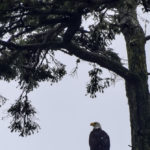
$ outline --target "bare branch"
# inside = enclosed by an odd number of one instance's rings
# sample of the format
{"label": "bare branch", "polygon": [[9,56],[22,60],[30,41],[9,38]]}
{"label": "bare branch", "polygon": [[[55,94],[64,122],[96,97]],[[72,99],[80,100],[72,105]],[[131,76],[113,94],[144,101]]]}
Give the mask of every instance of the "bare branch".
{"label": "bare branch", "polygon": [[145,37],[145,42],[148,42],[146,41],[150,40],[150,35]]}
{"label": "bare branch", "polygon": [[88,51],[75,45],[76,44],[70,43],[71,44],[67,43],[69,44],[64,44],[64,48],[68,50],[68,52],[69,52],[81,59],[87,61],[96,63],[102,67],[103,67],[109,70],[114,72],[119,75],[126,80],[130,81],[132,82],[137,81],[138,77],[137,75],[131,72],[126,68],[122,66],[122,65],[118,63],[113,61],[106,57],[93,52]]}
{"label": "bare branch", "polygon": [[75,15],[74,16],[70,21],[70,25],[69,23],[68,28],[66,32],[65,33],[63,38],[65,42],[67,42],[71,41],[74,35],[77,31],[78,30],[79,30],[81,23],[81,14],[80,13]]}
{"label": "bare branch", "polygon": [[45,43],[43,44],[44,43],[38,44],[40,43],[34,44],[20,45],[12,43],[13,42],[7,42],[0,40],[0,44],[7,47],[8,48],[12,50],[35,50],[52,49],[59,50],[66,49],[68,52],[69,53],[74,55],[83,60],[91,62],[96,63],[102,67],[103,67],[109,70],[114,72],[119,75],[126,80],[128,80],[132,82],[137,81],[138,77],[136,74],[134,74],[128,70],[128,69],[124,67],[119,63],[113,61],[106,57],[96,53],[88,51],[75,45],[76,44],[71,43],[57,42],[59,41]]}
{"label": "bare branch", "polygon": [[10,49],[11,50],[38,50],[42,49],[40,50],[45,49],[60,49],[62,45],[62,42],[54,41],[53,42],[41,43],[28,44],[24,45],[15,44],[11,42],[7,42],[0,40],[0,45],[4,46]]}

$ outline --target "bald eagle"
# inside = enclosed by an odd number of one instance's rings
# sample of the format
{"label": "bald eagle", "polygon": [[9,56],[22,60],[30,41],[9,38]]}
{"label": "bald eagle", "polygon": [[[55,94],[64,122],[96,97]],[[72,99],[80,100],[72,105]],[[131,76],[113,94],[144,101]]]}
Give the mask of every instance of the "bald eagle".
{"label": "bald eagle", "polygon": [[108,134],[104,131],[102,129],[100,123],[96,122],[94,122],[89,125],[93,126],[93,129],[90,134],[89,139],[90,150],[109,150],[110,148],[110,140]]}

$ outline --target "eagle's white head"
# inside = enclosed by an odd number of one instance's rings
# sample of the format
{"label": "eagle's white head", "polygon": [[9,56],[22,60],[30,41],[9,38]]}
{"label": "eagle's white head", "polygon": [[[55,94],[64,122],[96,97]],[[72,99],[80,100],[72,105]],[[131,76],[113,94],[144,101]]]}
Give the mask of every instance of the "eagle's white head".
{"label": "eagle's white head", "polygon": [[100,128],[101,130],[101,126],[99,122],[93,122],[89,125],[93,126],[94,129],[99,129]]}

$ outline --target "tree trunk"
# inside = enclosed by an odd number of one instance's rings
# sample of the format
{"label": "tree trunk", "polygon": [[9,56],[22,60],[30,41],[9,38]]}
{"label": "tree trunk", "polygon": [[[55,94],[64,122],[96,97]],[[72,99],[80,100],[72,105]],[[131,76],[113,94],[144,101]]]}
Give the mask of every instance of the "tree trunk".
{"label": "tree trunk", "polygon": [[136,4],[131,0],[126,0],[128,1],[123,1],[120,8],[119,9],[119,17],[121,26],[121,30],[125,38],[127,51],[128,60],[128,64],[129,70],[138,75],[139,79],[135,82],[130,81],[126,81],[126,90],[128,99],[130,114],[131,129],[132,145],[132,149],[135,150],[150,150],[150,103],[148,85],[147,68],[146,64],[145,47],[145,36],[143,31],[138,21],[136,11]]}

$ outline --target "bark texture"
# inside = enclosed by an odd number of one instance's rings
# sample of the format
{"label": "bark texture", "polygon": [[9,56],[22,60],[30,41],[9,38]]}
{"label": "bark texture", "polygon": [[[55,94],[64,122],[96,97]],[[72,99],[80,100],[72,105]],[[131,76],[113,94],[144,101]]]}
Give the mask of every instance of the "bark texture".
{"label": "bark texture", "polygon": [[138,78],[136,82],[132,82],[126,81],[126,89],[128,100],[130,112],[131,131],[132,143],[132,149],[135,150],[150,150],[150,103],[148,85],[147,68],[146,64],[145,47],[145,36],[143,31],[139,23],[137,17],[136,8],[136,4],[135,2],[130,0],[131,1],[126,1],[122,2],[121,7],[119,7],[120,19],[121,29],[123,34],[125,38],[127,51],[128,61],[129,70],[134,73],[138,75]]}
{"label": "bark texture", "polygon": [[[62,51],[69,55],[74,55],[83,60],[90,62],[95,63],[104,68],[114,72],[126,81],[126,89],[130,112],[132,147],[133,150],[150,150],[150,101],[148,85],[148,77],[145,52],[145,45],[146,41],[150,40],[150,36],[145,37],[144,33],[138,21],[136,7],[142,4],[146,11],[150,10],[149,2],[145,0],[82,0],[78,1],[70,0],[55,0],[51,1],[29,1],[14,1],[7,1],[2,3],[0,9],[0,69],[0,79],[4,79],[8,81],[19,77],[19,83],[21,87],[28,91],[28,88],[32,89],[38,86],[38,82],[50,80],[53,83],[61,79],[65,73],[64,67],[60,67],[60,63],[56,62],[53,53],[55,51]],[[124,67],[119,61],[115,61],[113,57],[109,57],[112,55],[106,55],[109,51],[105,51],[104,46],[108,45],[103,41],[108,40],[114,40],[116,34],[120,33],[120,27],[125,39],[128,58],[128,68]],[[92,30],[88,31],[84,30],[81,25],[83,16],[88,16],[88,14],[93,14],[93,10],[97,16],[99,16],[100,21],[98,25],[94,25]],[[111,10],[115,7],[114,18],[107,14],[107,10]],[[101,34],[105,36],[100,37],[101,41],[96,39],[95,36]],[[47,61],[47,54],[51,55],[52,59]],[[6,36],[11,35],[8,41],[4,40]],[[51,63],[55,64],[55,68],[51,68]],[[95,52],[95,45],[98,45],[97,52]],[[104,20],[104,27],[98,26],[102,24]],[[86,43],[94,43],[94,45],[88,44]],[[23,41],[22,37],[26,37]],[[108,29],[110,34],[107,34]],[[110,19],[110,24],[108,20],[108,19]]]}

